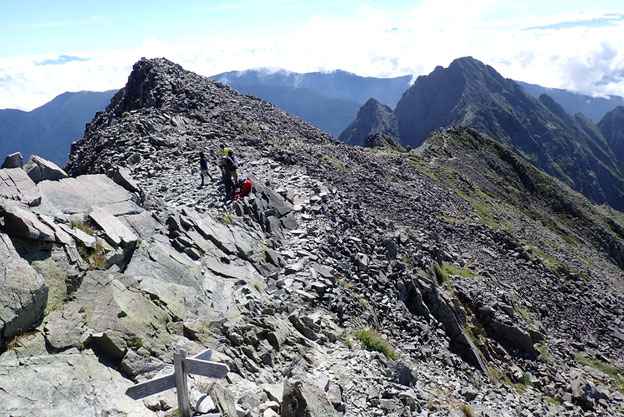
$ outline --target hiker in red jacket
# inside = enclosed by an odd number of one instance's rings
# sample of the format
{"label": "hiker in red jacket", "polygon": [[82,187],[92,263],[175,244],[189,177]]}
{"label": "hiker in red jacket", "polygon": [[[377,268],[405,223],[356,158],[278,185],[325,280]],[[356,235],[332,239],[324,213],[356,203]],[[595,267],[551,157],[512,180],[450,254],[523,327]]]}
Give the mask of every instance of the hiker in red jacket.
{"label": "hiker in red jacket", "polygon": [[240,179],[238,185],[237,190],[234,195],[233,201],[235,201],[239,198],[243,197],[249,194],[250,191],[252,186],[252,181],[247,178],[243,178],[245,179]]}

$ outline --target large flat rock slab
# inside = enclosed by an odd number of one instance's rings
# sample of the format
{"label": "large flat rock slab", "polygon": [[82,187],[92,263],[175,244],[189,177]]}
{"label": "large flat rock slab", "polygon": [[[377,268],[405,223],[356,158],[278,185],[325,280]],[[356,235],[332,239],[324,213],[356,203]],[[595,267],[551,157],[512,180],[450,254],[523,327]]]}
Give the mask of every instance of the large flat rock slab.
{"label": "large flat rock slab", "polygon": [[0,233],[0,344],[16,334],[26,331],[29,327],[42,319],[47,300],[48,288],[43,277],[30,266],[27,261],[21,258],[15,249],[9,237],[5,233]]}
{"label": "large flat rock slab", "polygon": [[19,201],[30,206],[35,206],[41,203],[41,195],[37,186],[22,168],[8,168],[6,169],[0,169],[0,199],[4,198],[6,199]]}
{"label": "large flat rock slab", "polygon": [[126,245],[134,243],[138,240],[137,236],[124,224],[116,217],[100,207],[94,207],[92,211],[89,213],[89,217],[99,225],[106,234],[106,239],[115,246]]}
{"label": "large flat rock slab", "polygon": [[0,358],[0,404],[2,404],[0,414],[10,416],[86,417],[99,416],[130,416],[145,417],[155,415],[144,406],[142,401],[135,401],[125,395],[125,390],[134,383],[123,376],[113,368],[104,364],[89,350],[81,352],[76,349],[71,349],[61,354],[35,356],[18,360],[12,357],[8,352]]}
{"label": "large flat rock slab", "polygon": [[142,209],[135,203],[135,197],[125,189],[118,185],[105,175],[85,175],[74,178],[67,178],[56,181],[43,181],[38,184],[42,197],[42,202],[37,211],[54,216],[60,213],[67,215],[81,214],[85,215],[92,211],[94,207],[99,207],[105,210],[111,215],[116,216],[140,213]]}
{"label": "large flat rock slab", "polygon": [[[140,345],[153,352],[158,352],[166,349],[172,343],[172,336],[167,330],[167,325],[173,320],[168,311],[156,303],[138,289],[138,281],[133,277],[118,273],[106,271],[91,271],[86,274],[80,287],[75,293],[75,302],[79,304],[84,315],[84,322],[87,327],[93,330],[94,334],[100,334],[95,343],[109,357],[116,359],[122,359],[127,350]],[[66,315],[62,318],[56,318],[60,322],[67,322],[70,316]],[[45,325],[49,328],[54,327],[54,322],[49,322]],[[62,334],[63,339],[71,338]]]}
{"label": "large flat rock slab", "polygon": [[132,275],[138,277],[152,278],[162,281],[181,285],[201,290],[203,280],[203,276],[200,263],[193,260],[183,253],[179,252],[170,246],[168,242],[153,238],[146,242],[143,242],[138,249],[136,249],[130,262],[125,270],[125,274]]}

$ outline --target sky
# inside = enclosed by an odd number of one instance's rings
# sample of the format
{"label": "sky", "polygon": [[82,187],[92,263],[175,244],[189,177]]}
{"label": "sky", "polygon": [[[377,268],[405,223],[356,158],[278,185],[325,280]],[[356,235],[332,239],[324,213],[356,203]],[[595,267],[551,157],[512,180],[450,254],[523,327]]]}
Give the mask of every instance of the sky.
{"label": "sky", "polygon": [[624,3],[620,0],[401,0],[367,1],[345,0],[181,0],[177,1],[109,0],[105,1],[73,0],[0,0],[0,109],[11,108],[29,111],[68,91],[102,91],[124,87],[134,63],[142,57],[165,57],[189,70],[208,76],[228,71],[254,68],[283,69],[298,72],[344,70],[363,76],[386,77],[405,75],[426,75],[439,65],[446,67],[455,58],[471,56],[493,67],[505,77],[555,88],[562,88],[594,96],[624,95]]}

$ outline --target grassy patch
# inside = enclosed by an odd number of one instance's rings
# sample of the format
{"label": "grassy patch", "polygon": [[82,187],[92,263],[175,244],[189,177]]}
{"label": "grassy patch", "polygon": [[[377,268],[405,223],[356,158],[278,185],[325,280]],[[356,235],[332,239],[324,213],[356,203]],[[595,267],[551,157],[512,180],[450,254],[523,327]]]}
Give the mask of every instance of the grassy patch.
{"label": "grassy patch", "polygon": [[91,226],[90,227],[87,223],[80,221],[74,221],[76,220],[70,222],[72,223],[70,224],[72,228],[78,229],[92,236],[94,236],[94,232]]}
{"label": "grassy patch", "polygon": [[434,271],[437,281],[439,285],[443,285],[445,283],[450,283],[450,277],[455,276],[459,276],[465,278],[471,278],[478,279],[483,278],[468,267],[461,267],[457,265],[444,261],[441,266],[434,264]]}
{"label": "grassy patch", "polygon": [[338,278],[338,282],[341,286],[347,290],[349,290],[353,289],[354,285],[352,282],[344,278]]}
{"label": "grassy patch", "polygon": [[496,368],[492,367],[488,367],[491,375],[494,382],[501,383],[512,387],[516,389],[519,394],[523,394],[529,386],[533,386],[530,379],[530,375],[528,372],[524,372],[523,376],[523,380],[519,382],[513,382],[507,375],[503,374]]}
{"label": "grassy patch", "polygon": [[538,350],[540,354],[540,358],[544,361],[550,364],[554,363],[553,359],[552,358],[548,352],[545,345],[543,344],[538,344],[537,346],[537,350]]}
{"label": "grassy patch", "polygon": [[465,324],[461,326],[464,331],[475,345],[478,345],[480,342],[481,335],[477,332],[479,331],[473,327],[466,324]]}
{"label": "grassy patch", "polygon": [[460,412],[461,410],[465,417],[473,417],[474,415],[474,413],[469,405],[463,403],[459,406]]}
{"label": "grassy patch", "polygon": [[223,224],[227,224],[227,225],[231,224],[233,220],[233,216],[230,214],[223,214],[219,219]]}
{"label": "grassy patch", "polygon": [[372,351],[376,351],[381,353],[388,358],[396,360],[398,356],[392,347],[383,339],[375,333],[367,330],[360,330],[355,333],[355,335],[362,343],[367,350]]}
{"label": "grassy patch", "polygon": [[617,367],[610,365],[598,360],[586,358],[586,357],[579,353],[575,353],[574,356],[576,360],[579,364],[586,365],[598,370],[611,378],[616,387],[620,392],[624,393],[624,371]]}
{"label": "grassy patch", "polygon": [[443,285],[445,283],[450,283],[450,280],[447,272],[435,263],[434,267],[434,271],[437,281],[439,285]]}
{"label": "grassy patch", "polygon": [[546,402],[556,406],[561,406],[561,403],[555,399],[549,396],[547,396],[544,398]]}
{"label": "grassy patch", "polygon": [[532,323],[532,319],[530,311],[525,307],[520,305],[517,305],[515,309],[516,313],[521,317],[526,324],[530,324]]}
{"label": "grassy patch", "polygon": [[343,171],[348,172],[351,170],[350,169],[347,164],[331,156],[327,155],[323,155],[324,159],[331,163],[335,168],[340,170]]}
{"label": "grassy patch", "polygon": [[86,247],[82,245],[78,244],[77,247],[78,252],[85,262],[87,262],[90,270],[101,269],[105,269],[106,265],[106,253],[100,239],[96,237],[96,249]]}
{"label": "grassy patch", "polygon": [[432,167],[430,163],[422,161],[415,157],[411,156],[407,158],[408,164],[417,171],[427,177],[431,180],[435,182],[440,182],[440,178],[436,172]]}

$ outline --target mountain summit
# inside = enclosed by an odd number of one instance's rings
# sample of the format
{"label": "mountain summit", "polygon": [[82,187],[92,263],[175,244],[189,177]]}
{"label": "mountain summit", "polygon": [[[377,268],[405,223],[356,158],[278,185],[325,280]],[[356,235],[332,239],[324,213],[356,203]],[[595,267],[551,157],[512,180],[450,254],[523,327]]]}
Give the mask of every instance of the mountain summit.
{"label": "mountain summit", "polygon": [[514,150],[518,154],[598,203],[607,203],[620,210],[624,209],[624,172],[621,164],[605,139],[593,123],[582,115],[570,116],[548,96],[542,95],[539,100],[529,95],[512,80],[504,78],[492,68],[471,57],[465,57],[453,61],[448,68],[437,67],[430,75],[418,77],[414,84],[403,95],[394,112],[398,122],[400,138],[404,145],[419,146],[431,132],[445,126],[469,126],[486,133]]}

